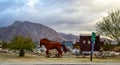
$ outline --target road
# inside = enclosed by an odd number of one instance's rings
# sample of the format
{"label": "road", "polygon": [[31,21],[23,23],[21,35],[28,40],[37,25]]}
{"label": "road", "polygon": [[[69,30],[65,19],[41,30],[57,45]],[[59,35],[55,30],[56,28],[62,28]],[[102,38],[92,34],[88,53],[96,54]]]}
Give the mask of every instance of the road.
{"label": "road", "polygon": [[27,63],[29,62],[25,63],[21,63],[17,62],[18,63],[0,63],[0,65],[120,65],[120,63],[82,63],[76,64],[78,63],[74,64],[70,63],[71,64],[67,63],[63,64],[59,63],[55,64],[48,64],[36,63]]}

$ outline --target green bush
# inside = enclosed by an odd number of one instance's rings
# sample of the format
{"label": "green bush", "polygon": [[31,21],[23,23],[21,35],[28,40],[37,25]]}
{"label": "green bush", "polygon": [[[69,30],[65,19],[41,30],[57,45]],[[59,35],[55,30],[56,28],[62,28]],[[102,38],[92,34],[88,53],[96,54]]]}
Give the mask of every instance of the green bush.
{"label": "green bush", "polygon": [[18,50],[19,52],[19,56],[22,57],[25,55],[25,50],[31,50],[35,48],[35,44],[31,41],[33,40],[27,37],[19,36],[15,36],[9,45],[9,48],[14,50]]}

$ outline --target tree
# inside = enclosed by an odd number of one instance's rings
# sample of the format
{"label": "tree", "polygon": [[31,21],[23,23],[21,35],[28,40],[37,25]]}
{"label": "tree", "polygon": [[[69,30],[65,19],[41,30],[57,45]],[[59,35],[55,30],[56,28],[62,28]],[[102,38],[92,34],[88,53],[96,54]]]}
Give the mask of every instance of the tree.
{"label": "tree", "polygon": [[19,56],[22,57],[25,55],[25,50],[32,50],[35,46],[31,39],[27,37],[19,36],[15,36],[14,38],[9,45],[9,48],[14,50],[18,50],[19,52]]}
{"label": "tree", "polygon": [[2,41],[1,46],[2,49],[6,49],[8,46],[7,42],[3,42]]}
{"label": "tree", "polygon": [[0,49],[2,46],[2,42],[0,40]]}
{"label": "tree", "polygon": [[100,21],[96,24],[96,28],[97,32],[101,34],[102,35],[109,37],[116,40],[118,43],[119,46],[120,44],[120,10],[116,10],[109,12],[109,15],[105,17],[103,17],[101,21]]}

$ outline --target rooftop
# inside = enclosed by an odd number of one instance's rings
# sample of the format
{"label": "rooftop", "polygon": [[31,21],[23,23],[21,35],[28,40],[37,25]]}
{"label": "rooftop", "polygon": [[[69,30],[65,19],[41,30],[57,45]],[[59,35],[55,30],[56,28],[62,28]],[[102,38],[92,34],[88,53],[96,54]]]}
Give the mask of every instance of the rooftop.
{"label": "rooftop", "polygon": [[[80,34],[80,36],[92,36],[92,34]],[[100,34],[96,34],[96,36],[100,36]]]}

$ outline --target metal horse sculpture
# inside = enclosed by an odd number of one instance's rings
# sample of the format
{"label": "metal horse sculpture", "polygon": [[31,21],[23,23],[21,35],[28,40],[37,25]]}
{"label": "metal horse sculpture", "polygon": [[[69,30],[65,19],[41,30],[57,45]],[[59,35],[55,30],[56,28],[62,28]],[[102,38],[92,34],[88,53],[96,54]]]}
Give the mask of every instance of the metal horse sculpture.
{"label": "metal horse sculpture", "polygon": [[58,42],[54,42],[49,40],[45,38],[44,38],[40,40],[40,48],[43,44],[47,50],[46,51],[46,57],[50,57],[50,55],[49,50],[52,49],[56,49],[57,50],[59,54],[58,53],[57,57],[62,57],[62,50],[61,50],[63,46],[63,51],[66,52],[68,51],[65,45]]}

